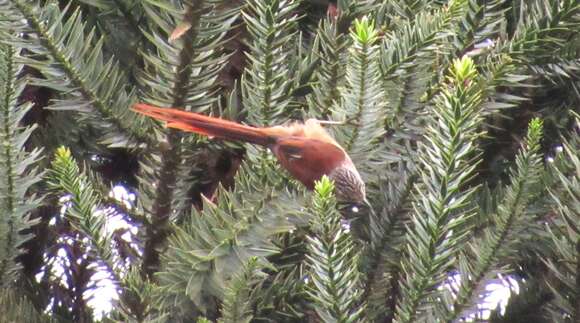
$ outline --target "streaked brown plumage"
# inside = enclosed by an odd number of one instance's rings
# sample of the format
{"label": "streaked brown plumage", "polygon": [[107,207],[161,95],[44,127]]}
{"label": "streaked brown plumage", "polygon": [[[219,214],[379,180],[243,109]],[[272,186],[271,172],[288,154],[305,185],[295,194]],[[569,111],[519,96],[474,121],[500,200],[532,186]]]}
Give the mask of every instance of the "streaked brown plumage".
{"label": "streaked brown plumage", "polygon": [[310,189],[314,189],[314,183],[325,174],[335,182],[335,192],[338,200],[351,203],[362,203],[365,199],[365,186],[355,166],[346,152],[322,127],[318,121],[310,119],[303,123],[296,123],[286,126],[265,127],[261,128],[244,125],[234,122],[176,109],[155,107],[145,104],[136,104],[131,109],[137,112],[166,122],[169,127],[231,141],[241,141],[268,147],[277,158],[281,165],[294,177]]}

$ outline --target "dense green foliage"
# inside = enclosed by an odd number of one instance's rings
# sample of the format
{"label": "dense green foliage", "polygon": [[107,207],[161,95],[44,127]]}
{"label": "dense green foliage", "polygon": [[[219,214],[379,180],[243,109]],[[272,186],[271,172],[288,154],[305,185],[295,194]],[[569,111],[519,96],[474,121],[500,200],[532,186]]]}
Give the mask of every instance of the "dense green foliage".
{"label": "dense green foliage", "polygon": [[[485,320],[496,322],[580,322],[580,11],[579,0],[337,0],[143,0],[0,0],[0,314],[0,322],[446,322]],[[264,148],[183,133],[131,112],[130,106],[137,102],[177,108],[260,126],[314,118],[339,122],[325,127],[350,155],[366,184],[368,205],[344,205],[335,200],[334,183],[325,176],[309,192],[278,165],[273,155]],[[507,277],[519,287],[502,310],[486,303],[486,287]],[[107,285],[111,304],[98,304]],[[183,33],[170,37],[177,27]]]}

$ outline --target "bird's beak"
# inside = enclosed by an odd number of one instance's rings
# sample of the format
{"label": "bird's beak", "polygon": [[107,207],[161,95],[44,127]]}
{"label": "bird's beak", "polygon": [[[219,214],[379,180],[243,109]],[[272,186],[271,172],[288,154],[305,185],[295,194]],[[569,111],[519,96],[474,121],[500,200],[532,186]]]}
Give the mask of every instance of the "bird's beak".
{"label": "bird's beak", "polygon": [[363,201],[363,202],[368,208],[370,212],[373,217],[376,217],[376,214],[373,207],[370,203],[366,197],[365,198]]}

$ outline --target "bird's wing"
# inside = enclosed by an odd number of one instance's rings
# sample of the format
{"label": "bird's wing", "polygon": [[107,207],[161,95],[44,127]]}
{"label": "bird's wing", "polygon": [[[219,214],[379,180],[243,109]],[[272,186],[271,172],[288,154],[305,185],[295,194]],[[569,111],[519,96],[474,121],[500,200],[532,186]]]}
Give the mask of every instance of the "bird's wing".
{"label": "bird's wing", "polygon": [[284,126],[276,126],[262,129],[269,134],[276,137],[303,137],[309,139],[313,139],[329,143],[339,147],[341,146],[327,133],[325,129],[321,126],[319,121],[314,119],[309,119],[303,123],[297,122]]}
{"label": "bird's wing", "polygon": [[292,136],[294,137],[278,138],[276,143],[271,148],[281,165],[286,169],[297,179],[310,189],[314,188],[314,182],[322,177],[322,175],[328,175],[345,160],[345,152],[334,144],[319,140],[308,138]]}

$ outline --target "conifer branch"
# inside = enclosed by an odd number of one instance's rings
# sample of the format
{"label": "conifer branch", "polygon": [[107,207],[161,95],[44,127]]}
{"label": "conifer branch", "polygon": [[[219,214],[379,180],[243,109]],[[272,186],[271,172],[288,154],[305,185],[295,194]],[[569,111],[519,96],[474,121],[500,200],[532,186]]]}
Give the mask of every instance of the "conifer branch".
{"label": "conifer branch", "polygon": [[[458,48],[471,51],[465,53],[471,56],[479,56],[487,53],[488,62],[495,66],[487,66],[491,69],[500,67],[498,70],[514,70],[515,64],[544,64],[552,61],[555,52],[558,52],[567,47],[567,42],[577,36],[580,24],[580,5],[574,0],[557,1],[541,0],[521,3],[522,7],[518,17],[512,17],[515,21],[515,31],[511,34],[497,25],[501,22],[505,10],[501,9],[502,3],[486,2],[484,12],[490,8],[489,14],[480,19],[470,19],[474,15],[480,15],[477,8],[481,9],[481,5],[469,0],[467,15],[463,20],[474,29],[479,29],[479,32],[472,32],[473,36],[457,45]],[[513,106],[526,99],[522,97],[506,93],[496,93],[498,88],[490,88],[485,94],[493,94],[492,99],[499,102],[490,104],[491,112],[497,112],[504,108]],[[487,84],[494,84],[498,86],[525,86],[524,82],[531,76],[521,70],[511,75],[499,74],[499,79],[489,79]],[[429,101],[437,94],[438,80],[435,78],[427,92],[424,101]],[[476,45],[482,45],[483,49],[473,49],[475,40],[482,40]],[[496,40],[482,37],[500,34],[500,38]],[[489,56],[500,56],[489,60]],[[502,63],[509,66],[502,67]]]}
{"label": "conifer branch", "polygon": [[400,295],[394,322],[413,322],[422,315],[429,298],[437,293],[436,289],[445,279],[453,261],[468,236],[473,209],[469,207],[469,200],[477,188],[467,188],[467,184],[475,174],[475,168],[479,162],[477,150],[475,143],[480,136],[479,127],[481,123],[480,104],[481,94],[474,84],[478,76],[473,61],[466,57],[455,61],[433,109],[433,118],[426,131],[425,141],[421,146],[419,155],[421,163],[420,175],[421,181],[416,187],[412,218],[413,224],[408,234],[406,250],[408,254],[402,262],[403,276],[400,286]]}
{"label": "conifer branch", "polygon": [[[463,16],[468,2],[464,0],[453,0],[446,6],[435,9],[431,12],[419,12],[410,19],[403,21],[401,25],[392,31],[387,31],[381,44],[380,53],[380,67],[384,90],[389,99],[387,117],[383,125],[394,133],[388,142],[388,151],[400,151],[405,149],[409,137],[418,137],[423,134],[425,121],[425,105],[422,97],[427,89],[431,78],[439,79],[442,73],[436,71],[432,74],[433,66],[442,66],[441,62],[453,51],[450,39],[454,29]],[[394,141],[395,137],[401,139]]]}
{"label": "conifer branch", "polygon": [[313,47],[315,54],[320,60],[320,66],[315,72],[317,82],[312,85],[313,94],[308,97],[310,110],[314,112],[316,116],[322,119],[326,119],[331,115],[333,106],[338,104],[341,96],[340,89],[344,82],[345,75],[345,71],[343,67],[346,63],[346,51],[348,43],[348,37],[340,33],[336,22],[327,17],[319,24],[315,41]]}
{"label": "conifer branch", "polygon": [[[502,24],[507,9],[505,7],[505,0],[480,1],[478,0],[467,0],[465,3],[465,11],[456,27],[454,25],[453,44],[457,55],[465,54],[466,50],[473,50],[472,55],[479,50],[475,46],[484,45],[506,34],[505,24]],[[487,49],[481,49],[482,52]]]}
{"label": "conifer branch", "polygon": [[308,99],[310,110],[318,117],[324,119],[330,117],[333,109],[335,105],[340,104],[341,93],[341,89],[344,85],[346,72],[344,67],[347,63],[348,57],[348,50],[351,40],[347,35],[348,29],[356,17],[361,15],[370,14],[377,5],[372,1],[341,1],[337,3],[336,16],[329,15],[319,23],[316,34],[315,40],[312,46],[315,54],[320,61],[319,67],[315,70],[316,82],[312,85],[313,93]]}
{"label": "conifer branch", "polygon": [[0,28],[14,31],[13,42],[20,44],[32,53],[23,58],[24,63],[42,72],[45,79],[34,79],[34,84],[51,88],[62,93],[65,98],[50,105],[53,110],[70,110],[82,112],[81,120],[87,119],[104,132],[103,143],[113,146],[123,146],[132,140],[147,141],[149,137],[146,125],[133,118],[128,117],[129,112],[127,108],[134,100],[134,93],[125,89],[126,79],[114,59],[105,60],[103,53],[103,39],[96,39],[94,30],[86,33],[81,13],[78,9],[71,12],[68,6],[61,10],[56,4],[50,3],[42,6],[37,2],[26,2],[18,0],[2,0],[0,4]]}
{"label": "conifer branch", "polygon": [[127,21],[128,28],[132,28],[135,34],[141,34],[137,28],[139,27],[139,17],[135,16],[136,8],[139,4],[137,0],[77,0],[79,1],[93,7],[98,8],[101,13],[109,13],[113,12],[120,17]]}
{"label": "conifer branch", "polygon": [[[559,217],[552,223],[547,223],[546,228],[555,247],[555,256],[543,259],[553,276],[553,281],[547,281],[554,298],[550,304],[548,310],[553,320],[561,320],[567,322],[574,322],[580,320],[580,158],[579,154],[580,148],[580,140],[575,128],[571,133],[572,139],[563,141],[563,150],[559,159],[551,169],[551,172],[557,181],[557,185],[549,191],[555,205],[552,207]],[[580,116],[574,114],[574,121],[577,128],[580,123]]]}
{"label": "conifer branch", "polygon": [[[18,103],[19,97],[24,89],[25,83],[19,76],[24,66],[16,61],[20,56],[20,50],[8,45],[0,44],[0,215],[0,284],[5,286],[13,283],[20,267],[15,258],[23,252],[19,249],[23,243],[30,239],[31,235],[23,235],[22,231],[29,228],[38,221],[29,219],[30,212],[40,206],[41,199],[31,194],[30,189],[41,180],[42,176],[36,165],[41,158],[42,150],[37,148],[27,152],[25,146],[36,126],[21,126],[20,124],[25,115],[32,107],[32,103]],[[0,30],[0,39],[4,40],[6,35]]]}
{"label": "conifer branch", "polygon": [[[195,0],[181,8],[177,5],[155,0],[147,0],[144,9],[152,22],[151,31],[145,35],[154,47],[154,51],[143,54],[145,65],[139,79],[147,95],[146,100],[158,105],[174,107],[201,112],[208,111],[216,101],[216,77],[227,61],[228,56],[223,47],[226,37],[238,15],[239,7],[221,8],[217,14],[210,11],[217,6],[225,7],[226,2],[217,0]],[[190,140],[186,139],[180,131],[169,129],[166,133],[166,144],[162,152],[151,151],[150,156],[142,160],[141,185],[147,194],[141,202],[145,209],[152,214],[151,224],[147,226],[147,239],[144,251],[143,264],[143,272],[150,276],[159,266],[159,248],[164,243],[169,232],[168,221],[171,215],[189,213],[191,203],[182,203],[183,199],[189,192],[195,180],[182,172],[185,164],[190,170],[197,165],[193,154],[188,154],[187,147],[195,144]],[[172,42],[167,38],[176,26],[184,22],[191,26],[179,40]]]}
{"label": "conifer branch", "polygon": [[504,109],[516,107],[529,99],[522,96],[510,93],[511,91],[506,93],[498,91],[499,88],[506,87],[510,89],[514,89],[526,87],[528,82],[531,77],[518,70],[511,57],[507,55],[500,55],[494,56],[490,55],[484,65],[481,72],[483,79],[480,83],[484,98],[486,101],[484,104],[484,112],[485,116],[497,113],[502,113]]}
{"label": "conifer branch", "polygon": [[99,196],[94,189],[92,183],[86,175],[82,172],[68,149],[61,146],[56,152],[47,178],[50,186],[57,194],[70,195],[70,205],[66,207],[65,215],[74,228],[90,239],[91,248],[96,251],[97,259],[101,260],[107,267],[108,272],[115,278],[117,285],[121,280],[114,256],[112,245],[112,237],[105,227],[109,214],[101,205]]}
{"label": "conifer branch", "polygon": [[[299,264],[289,268],[284,268],[267,279],[262,281],[253,291],[251,297],[256,308],[254,318],[261,321],[264,320],[281,321],[285,319],[300,319],[304,317],[305,309],[308,305],[305,288],[306,283],[304,281],[305,273],[304,264]],[[278,257],[285,257],[289,253],[282,248]],[[301,250],[306,249],[301,240],[299,247]],[[303,257],[305,252],[296,256]]]}
{"label": "conifer branch", "polygon": [[477,3],[476,8],[477,8],[476,17],[479,17],[478,23],[475,27],[473,42],[475,44],[505,36],[506,33],[504,20],[507,11],[506,4],[507,0],[491,0],[482,2],[474,1]]}
{"label": "conifer branch", "polygon": [[2,311],[2,320],[5,322],[16,322],[39,323],[57,323],[56,319],[39,311],[35,308],[33,303],[20,294],[16,290],[4,289],[0,289],[0,311]]}
{"label": "conifer branch", "polygon": [[132,84],[135,80],[135,72],[139,67],[140,63],[139,52],[146,42],[145,34],[144,33],[147,21],[144,17],[142,1],[138,0],[75,0],[72,4],[79,6],[88,24],[94,25],[98,34],[103,36],[104,40],[104,49],[106,53],[114,55],[119,62],[120,68],[128,75],[127,79]]}
{"label": "conifer branch", "polygon": [[163,264],[167,264],[157,275],[161,297],[159,301],[161,308],[170,307],[177,302],[191,301],[200,312],[212,311],[213,299],[224,300],[224,282],[228,281],[242,270],[244,264],[252,257],[258,257],[260,263],[267,263],[266,257],[279,252],[273,242],[275,235],[287,232],[295,227],[289,221],[301,206],[295,201],[297,197],[274,187],[271,183],[265,184],[262,178],[254,174],[258,171],[244,165],[237,175],[236,188],[232,193],[222,188],[218,191],[215,203],[205,200],[202,213],[193,212],[185,224],[175,228],[175,232],[168,240],[168,250],[161,256]]}
{"label": "conifer branch", "polygon": [[295,38],[297,17],[296,10],[300,0],[250,0],[242,13],[249,33],[252,39],[250,45],[250,51],[247,55],[249,63],[242,80],[242,91],[244,106],[252,123],[259,125],[266,125],[279,123],[286,116],[292,115],[294,109],[291,105],[290,97],[293,73],[289,69],[290,54],[293,47],[293,39]]}
{"label": "conifer branch", "polygon": [[501,51],[507,51],[511,57],[524,63],[535,62],[549,62],[556,52],[565,47],[567,41],[579,33],[580,21],[580,3],[575,0],[567,0],[557,1],[540,0],[523,3],[526,14],[519,19],[513,38],[509,41],[498,45]]}
{"label": "conifer branch", "polygon": [[421,13],[413,14],[413,19],[403,24],[395,31],[386,35],[381,45],[381,71],[384,79],[388,80],[394,77],[398,77],[405,69],[412,69],[418,60],[427,57],[431,58],[435,55],[440,55],[445,49],[441,47],[446,45],[442,40],[447,40],[454,27],[454,23],[462,17],[467,0],[455,0],[450,3],[448,7],[437,10],[431,14]]}
{"label": "conifer branch", "polygon": [[[389,180],[379,191],[379,199],[383,209],[376,214],[371,214],[369,224],[370,242],[363,255],[368,262],[365,274],[365,285],[366,289],[362,299],[367,301],[368,308],[366,317],[372,321],[386,316],[392,318],[396,306],[387,303],[395,303],[397,299],[400,268],[396,265],[400,260],[406,231],[409,224],[408,211],[412,191],[418,177],[409,170],[404,170],[400,167],[397,174],[403,173],[399,181]],[[376,209],[377,203],[373,203]]]}
{"label": "conifer branch", "polygon": [[374,154],[378,152],[377,147],[384,132],[384,125],[386,106],[386,100],[382,86],[378,61],[379,49],[375,43],[378,39],[378,32],[369,18],[365,16],[360,20],[355,20],[351,36],[353,43],[349,51],[349,62],[346,73],[346,86],[342,94],[343,100],[334,115],[334,120],[348,120],[351,125],[350,127],[343,127],[337,135],[355,163],[360,169],[369,161],[374,158]]}
{"label": "conifer branch", "polygon": [[[218,323],[250,323],[253,317],[250,300],[249,299],[252,286],[256,284],[260,274],[259,267],[258,258],[254,257],[249,259],[245,265],[242,271],[233,276],[225,290],[224,295],[223,307],[221,312],[222,316]],[[263,272],[261,276],[264,276]]]}
{"label": "conifer branch", "polygon": [[431,1],[421,0],[397,0],[393,1],[390,1],[390,5],[393,11],[393,14],[396,14],[402,18],[405,19],[411,20],[424,10],[432,6],[434,6],[437,4],[430,4]]}
{"label": "conifer branch", "polygon": [[473,295],[484,280],[492,267],[498,262],[501,250],[510,250],[510,243],[517,239],[518,233],[516,228],[525,225],[530,219],[525,217],[525,209],[534,197],[534,186],[539,183],[543,168],[540,152],[540,141],[542,137],[542,120],[534,119],[529,124],[528,133],[522,148],[516,157],[515,166],[511,169],[510,184],[505,191],[503,200],[499,206],[496,214],[492,217],[494,225],[487,230],[482,237],[471,244],[471,254],[467,256],[473,259],[465,259],[472,264],[460,267],[470,270],[461,273],[461,281],[456,298],[447,317],[447,322],[454,322],[471,303]]}
{"label": "conifer branch", "polygon": [[[567,114],[580,98],[579,74],[580,5],[577,0],[361,0],[168,0],[78,0],[74,1],[0,0],[0,225],[0,311],[8,320],[43,321],[42,311],[61,320],[91,321],[90,297],[100,286],[93,275],[102,268],[112,276],[119,299],[104,321],[133,322],[287,322],[291,321],[366,322],[450,322],[484,316],[482,305],[489,276],[513,267],[527,276],[519,296],[512,295],[504,318],[492,312],[489,321],[507,321],[522,314],[551,315],[553,321],[578,320],[580,309],[578,189],[578,123]],[[325,177],[313,192],[314,205],[304,206],[305,189],[281,170],[274,156],[261,147],[245,146],[245,159],[232,186],[215,189],[216,172],[238,170],[238,154],[229,168],[228,155],[214,164],[214,145],[207,138],[167,129],[126,109],[137,100],[230,119],[246,118],[249,124],[269,126],[312,117],[345,122],[327,129],[346,149],[366,182],[366,196],[372,207],[359,206],[360,216],[347,223],[348,209],[337,210],[331,185]],[[109,214],[133,212],[132,207],[114,210],[100,195],[109,188],[71,158],[89,153],[92,165],[104,166],[95,156],[103,153],[103,143],[139,157],[140,166],[114,178],[133,191],[133,170],[138,171],[135,193],[141,228],[138,239],[130,232],[105,230]],[[40,146],[49,152],[64,144],[73,152],[61,149],[45,181],[62,201],[35,213],[46,185],[39,185]],[[542,148],[555,151],[544,158],[553,172],[542,172],[539,122],[533,121],[523,148],[516,155],[514,141],[520,139],[520,124],[531,115],[541,115],[547,126]],[[517,155],[505,187],[496,182],[505,175],[504,159]],[[239,85],[225,98],[221,84],[225,74]],[[571,126],[573,137],[561,143],[553,134]],[[49,112],[29,107],[25,100],[69,112]],[[61,205],[64,227],[50,225],[54,214]],[[493,127],[484,142],[484,155],[477,146],[486,127]],[[212,192],[197,210],[197,195]],[[54,228],[69,230],[61,237],[54,236]],[[48,224],[36,227],[29,215]],[[498,190],[478,193],[480,185]],[[37,272],[46,273],[40,282],[33,280]],[[495,127],[518,125],[504,132]]]}
{"label": "conifer branch", "polygon": [[123,281],[120,292],[120,301],[116,305],[116,309],[115,313],[121,318],[117,321],[132,323],[144,322],[159,323],[167,322],[169,319],[167,313],[162,312],[154,306],[155,289],[156,285],[151,281],[142,277],[138,266],[132,266],[123,273]]}
{"label": "conifer branch", "polygon": [[360,284],[360,276],[357,266],[359,254],[349,232],[344,227],[341,217],[336,208],[336,202],[334,196],[334,185],[327,177],[323,177],[316,185],[312,211],[314,215],[313,222],[314,235],[307,237],[309,244],[308,264],[312,281],[312,287],[309,294],[315,303],[315,310],[323,322],[361,322],[365,309],[365,304],[359,304],[359,298],[362,293],[362,288]]}

